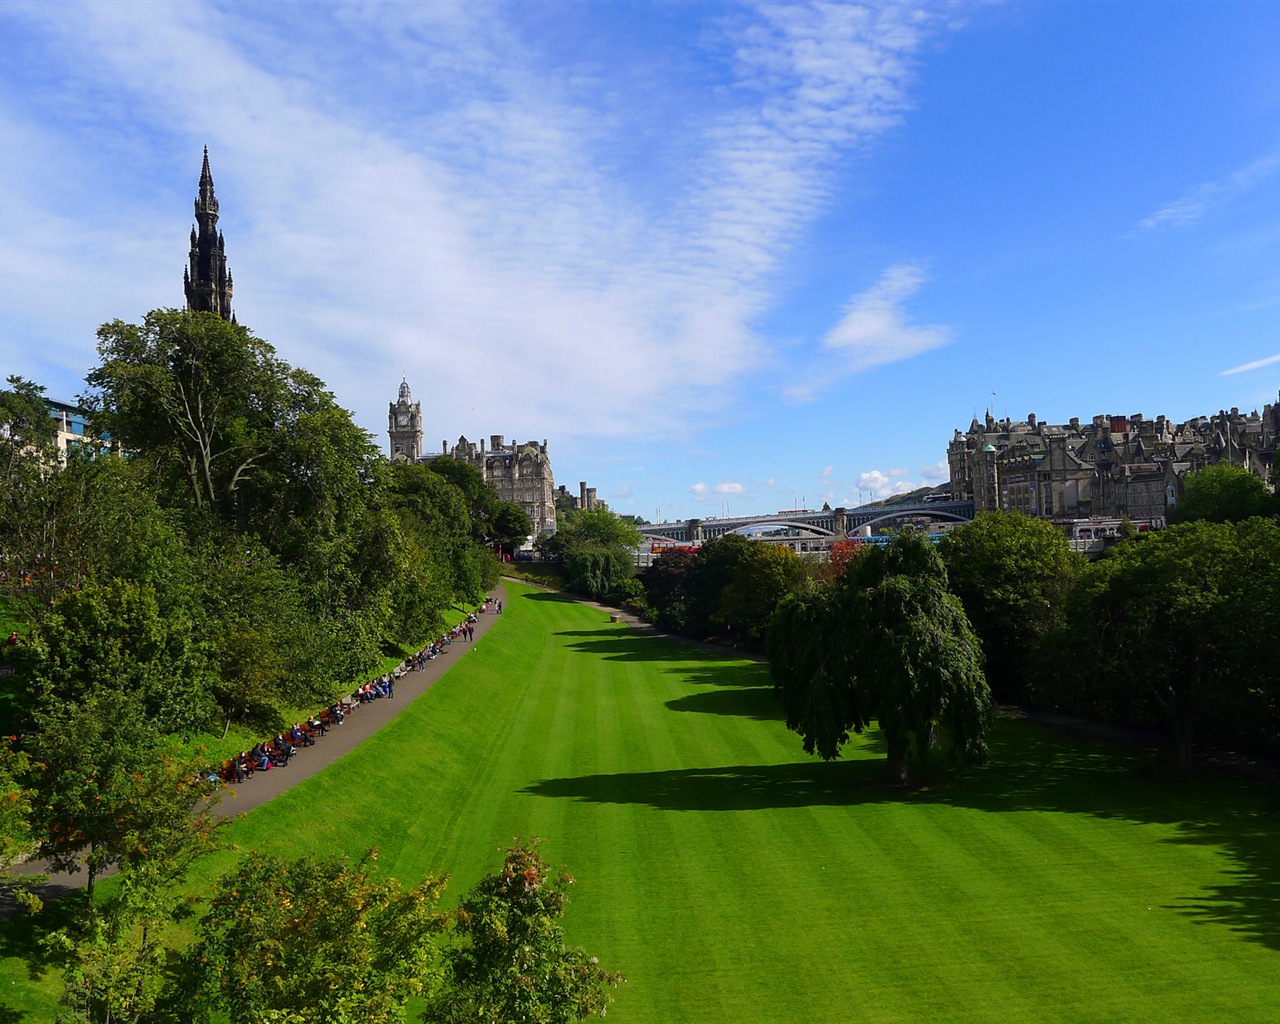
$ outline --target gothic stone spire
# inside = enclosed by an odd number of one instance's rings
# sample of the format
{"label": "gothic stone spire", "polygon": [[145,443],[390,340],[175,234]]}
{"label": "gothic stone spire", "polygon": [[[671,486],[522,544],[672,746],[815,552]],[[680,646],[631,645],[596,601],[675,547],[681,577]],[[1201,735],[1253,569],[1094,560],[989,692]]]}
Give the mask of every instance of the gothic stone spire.
{"label": "gothic stone spire", "polygon": [[227,268],[223,236],[217,228],[218,208],[206,145],[204,152],[198,194],[194,203],[196,225],[192,230],[189,267],[184,274],[184,286],[188,311],[213,311],[225,319],[235,321],[231,307],[232,291],[232,278]]}

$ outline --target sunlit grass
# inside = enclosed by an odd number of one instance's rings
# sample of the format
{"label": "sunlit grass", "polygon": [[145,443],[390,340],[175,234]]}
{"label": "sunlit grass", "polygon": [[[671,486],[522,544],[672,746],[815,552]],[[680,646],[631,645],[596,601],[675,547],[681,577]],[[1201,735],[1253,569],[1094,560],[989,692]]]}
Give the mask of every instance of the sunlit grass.
{"label": "sunlit grass", "polygon": [[[545,852],[579,878],[567,923],[571,937],[630,978],[609,1015],[625,1022],[1271,1021],[1280,995],[1280,859],[1273,790],[1230,781],[1164,782],[1141,755],[1049,734],[1022,722],[1001,723],[991,768],[939,775],[933,787],[907,795],[886,791],[878,782],[881,754],[873,732],[832,765],[809,760],[778,719],[764,667],[634,634],[597,611],[512,584],[506,614],[434,687],[363,747],[232,827],[236,843],[285,855],[378,847],[382,867],[408,883],[437,870],[451,873],[450,901],[498,861],[497,849],[517,836],[546,836]],[[29,992],[24,972],[9,960],[0,987]],[[202,868],[202,885],[233,861],[229,852]],[[0,941],[27,943],[10,928]]]}

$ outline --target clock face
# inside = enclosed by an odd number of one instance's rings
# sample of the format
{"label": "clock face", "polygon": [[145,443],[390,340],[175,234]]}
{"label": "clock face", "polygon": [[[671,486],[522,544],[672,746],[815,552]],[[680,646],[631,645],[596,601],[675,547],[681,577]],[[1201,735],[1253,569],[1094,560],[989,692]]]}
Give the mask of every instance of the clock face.
{"label": "clock face", "polygon": [[402,427],[408,425],[409,417],[407,413],[403,411],[397,414],[397,424]]}

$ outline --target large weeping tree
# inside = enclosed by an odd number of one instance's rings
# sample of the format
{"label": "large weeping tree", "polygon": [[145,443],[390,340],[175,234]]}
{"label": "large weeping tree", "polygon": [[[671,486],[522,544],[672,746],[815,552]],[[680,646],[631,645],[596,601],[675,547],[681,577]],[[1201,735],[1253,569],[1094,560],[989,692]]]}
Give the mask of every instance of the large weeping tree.
{"label": "large weeping tree", "polygon": [[858,555],[835,582],[789,598],[780,608],[770,627],[768,649],[775,691],[784,705],[788,727],[802,736],[806,751],[828,759],[838,758],[851,733],[860,733],[876,721],[886,741],[888,777],[898,785],[907,780],[910,761],[938,747],[960,763],[981,763],[988,755],[985,739],[994,706],[983,673],[980,646],[957,599],[948,591],[945,567],[925,538],[910,533],[885,548],[872,548]]}

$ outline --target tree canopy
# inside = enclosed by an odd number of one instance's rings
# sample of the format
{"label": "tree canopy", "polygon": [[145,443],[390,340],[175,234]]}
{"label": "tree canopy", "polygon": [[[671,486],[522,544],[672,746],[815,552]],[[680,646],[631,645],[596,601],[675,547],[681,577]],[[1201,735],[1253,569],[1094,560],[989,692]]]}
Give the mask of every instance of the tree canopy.
{"label": "tree canopy", "polygon": [[998,696],[1007,700],[1026,699],[1031,692],[1033,667],[1041,640],[1059,625],[1066,594],[1086,563],[1083,557],[1072,550],[1063,532],[1047,521],[1012,512],[986,512],[940,541],[939,551],[946,566],[951,590],[959,597],[972,626],[982,641],[988,683]]}
{"label": "tree canopy", "polygon": [[1060,646],[1058,692],[1091,691],[1094,712],[1122,719],[1144,717],[1144,705],[1153,708],[1173,737],[1178,764],[1190,767],[1195,742],[1202,728],[1214,720],[1235,720],[1237,733],[1268,720],[1273,730],[1276,692],[1272,656],[1275,635],[1280,635],[1280,614],[1273,600],[1258,600],[1259,595],[1274,594],[1280,586],[1280,528],[1268,520],[1254,519],[1237,524],[1200,521],[1175,526],[1116,546],[1109,557],[1091,565],[1072,594]]}
{"label": "tree canopy", "polygon": [[1185,478],[1177,504],[1170,509],[1169,516],[1171,523],[1182,523],[1201,520],[1220,523],[1241,522],[1254,516],[1270,516],[1276,513],[1276,498],[1261,478],[1244,468],[1225,464],[1211,465]]}
{"label": "tree canopy", "polygon": [[982,671],[981,649],[959,601],[948,591],[946,570],[936,551],[923,536],[908,532],[885,548],[873,548],[859,555],[836,582],[788,597],[781,605],[770,626],[768,640],[770,670],[790,728],[802,736],[806,751],[833,760],[851,733],[860,733],[875,720],[885,736],[889,777],[899,783],[906,780],[909,760],[939,746],[958,762],[979,763],[987,758],[986,735],[994,707]]}

